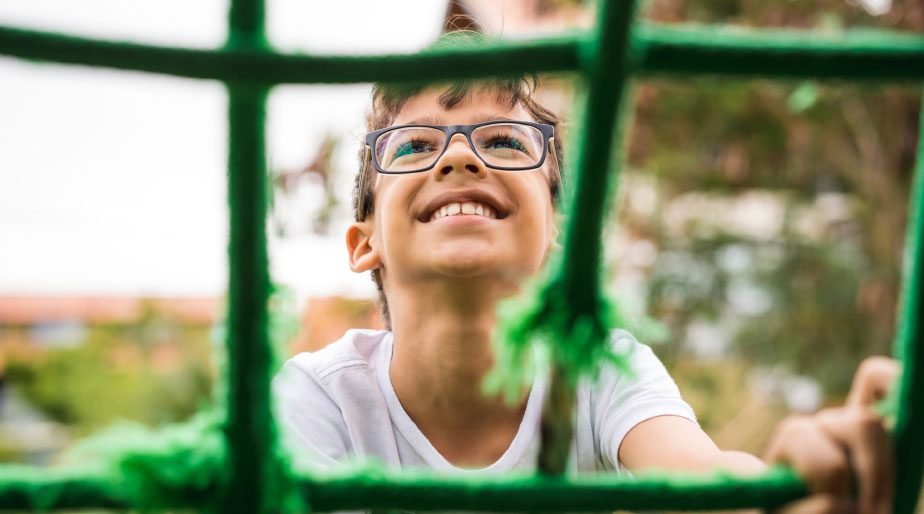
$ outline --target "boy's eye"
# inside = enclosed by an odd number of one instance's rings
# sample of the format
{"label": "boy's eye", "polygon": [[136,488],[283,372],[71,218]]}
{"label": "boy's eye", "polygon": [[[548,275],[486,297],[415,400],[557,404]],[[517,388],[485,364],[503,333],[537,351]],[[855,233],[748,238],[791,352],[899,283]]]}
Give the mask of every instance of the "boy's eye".
{"label": "boy's eye", "polygon": [[483,148],[488,149],[507,149],[519,151],[526,151],[526,147],[516,138],[502,136],[498,136],[491,139],[483,144]]}
{"label": "boy's eye", "polygon": [[407,155],[418,153],[435,151],[435,149],[430,142],[419,140],[411,140],[398,145],[391,160],[395,160]]}

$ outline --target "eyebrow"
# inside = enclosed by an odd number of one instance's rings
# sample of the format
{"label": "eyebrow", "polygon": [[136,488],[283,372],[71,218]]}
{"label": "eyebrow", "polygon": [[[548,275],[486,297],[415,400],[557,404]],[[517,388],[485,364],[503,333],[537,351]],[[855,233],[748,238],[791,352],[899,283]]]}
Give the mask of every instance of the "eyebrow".
{"label": "eyebrow", "polygon": [[[442,118],[429,116],[423,116],[425,117],[416,118],[405,123],[405,125],[443,125]],[[482,114],[474,118],[471,124],[475,124],[494,121],[518,121],[507,117],[494,115],[492,114]]]}

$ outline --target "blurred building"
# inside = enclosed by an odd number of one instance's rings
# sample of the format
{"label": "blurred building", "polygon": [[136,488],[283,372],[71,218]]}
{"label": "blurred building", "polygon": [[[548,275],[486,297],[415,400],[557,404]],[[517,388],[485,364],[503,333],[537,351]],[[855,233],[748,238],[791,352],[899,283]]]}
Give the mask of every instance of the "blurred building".
{"label": "blurred building", "polygon": [[188,356],[183,353],[185,340],[191,332],[207,333],[218,318],[222,302],[215,298],[155,298],[56,296],[0,296],[0,459],[35,464],[46,464],[53,461],[62,449],[68,445],[72,436],[67,425],[55,420],[39,407],[32,404],[9,376],[10,365],[39,366],[52,352],[79,347],[89,341],[95,328],[104,327],[119,334],[119,342],[102,365],[127,370],[138,370],[147,365],[159,372],[176,371]]}
{"label": "blurred building", "polygon": [[302,312],[300,330],[289,346],[290,354],[306,351],[315,351],[342,337],[345,331],[351,328],[366,328],[381,329],[383,325],[377,307],[373,301],[366,299],[350,299],[338,297],[312,298],[306,304]]}
{"label": "blurred building", "polygon": [[[27,351],[40,351],[48,348],[74,346],[82,342],[91,326],[127,326],[140,323],[154,315],[161,321],[176,325],[194,327],[210,327],[219,319],[221,303],[218,298],[158,298],[67,296],[0,296],[0,374],[3,368],[3,355],[12,349]],[[156,337],[164,334],[149,334]]]}

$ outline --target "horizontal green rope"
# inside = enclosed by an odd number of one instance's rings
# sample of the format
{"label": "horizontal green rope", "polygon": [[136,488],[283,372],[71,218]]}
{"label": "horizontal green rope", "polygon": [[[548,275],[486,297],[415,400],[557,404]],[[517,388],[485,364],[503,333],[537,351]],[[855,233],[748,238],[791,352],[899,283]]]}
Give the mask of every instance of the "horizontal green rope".
{"label": "horizontal green rope", "polygon": [[0,470],[0,509],[19,511],[45,511],[55,509],[65,510],[84,509],[128,509],[132,505],[122,493],[122,488],[113,480],[101,474],[68,471],[64,472],[24,466],[2,466]]}
{"label": "horizontal green rope", "polygon": [[343,83],[412,80],[432,80],[529,72],[548,72],[573,70],[577,68],[577,45],[574,39],[544,40],[525,43],[496,45],[475,49],[456,49],[415,54],[368,56],[319,56],[226,49],[206,50],[161,47],[96,40],[58,34],[0,27],[0,54],[32,59],[160,73],[191,78],[226,80],[254,80],[266,83]]}
{"label": "horizontal green rope", "polygon": [[386,473],[369,470],[353,476],[318,478],[302,477],[299,482],[301,493],[314,511],[373,509],[394,509],[422,511],[563,512],[631,510],[716,510],[758,507],[772,508],[805,495],[806,491],[799,480],[787,470],[775,469],[763,476],[745,479],[728,476],[704,477],[680,477],[646,476],[638,480],[608,476],[569,478],[548,476],[451,478],[407,473],[390,476]]}
{"label": "horizontal green rope", "polygon": [[63,455],[63,465],[50,468],[18,465],[0,465],[0,511],[27,511],[74,510],[78,509],[161,510],[192,509],[201,511],[211,507],[221,492],[218,486],[222,481],[226,469],[225,446],[215,412],[205,412],[185,423],[171,425],[158,430],[132,425],[115,426],[80,441]]}
{"label": "horizontal green rope", "polygon": [[[191,78],[225,80],[254,80],[266,83],[349,83],[383,81],[430,81],[531,72],[566,72],[579,70],[579,48],[585,36],[579,34],[550,39],[491,45],[477,49],[457,49],[410,54],[363,56],[323,56],[224,49],[216,50],[175,48],[109,41],[0,26],[0,54],[27,59],[159,73]],[[749,75],[771,77],[861,80],[924,80],[924,36],[886,31],[850,31],[829,35],[790,30],[749,30],[702,26],[682,27],[639,24],[631,44],[636,71],[645,75],[696,74]]]}
{"label": "horizontal green rope", "polygon": [[904,369],[899,388],[899,404],[894,431],[894,443],[896,459],[896,482],[895,514],[912,514],[915,510],[924,473],[924,336],[921,317],[924,304],[924,205],[924,108],[920,116],[917,164],[909,204],[907,235],[905,247],[902,300],[902,307],[899,311],[896,353],[903,363]]}
{"label": "horizontal green rope", "polygon": [[[205,485],[190,480],[188,485],[174,484],[165,489],[162,484],[148,484],[137,481],[128,484],[125,476],[114,474],[69,469],[59,470],[25,466],[9,465],[0,467],[0,511],[45,512],[55,510],[117,509],[121,510],[206,509],[218,499],[220,491],[215,480]],[[158,496],[153,493],[165,493]],[[177,478],[184,478],[178,474]]]}
{"label": "horizontal green rope", "polygon": [[[373,509],[400,509],[426,511],[453,510],[508,512],[563,512],[629,510],[717,510],[755,507],[772,508],[803,496],[805,491],[799,480],[786,470],[775,469],[761,477],[739,478],[723,475],[712,477],[644,476],[637,480],[604,475],[567,478],[537,476],[471,477],[450,477],[408,472],[390,473],[376,469],[364,469],[346,474],[318,478],[303,476],[298,479],[298,491],[314,511]],[[51,470],[18,466],[0,466],[0,510],[37,511],[83,509],[177,508],[181,506],[174,501],[160,505],[146,501],[141,505],[124,495],[124,482],[99,475],[78,475]],[[200,485],[195,492],[200,506],[208,494],[218,494],[219,489]]]}
{"label": "horizontal green rope", "polygon": [[924,80],[924,35],[871,29],[826,33],[811,31],[772,29],[757,30],[738,27],[685,25],[668,27],[639,24],[633,43],[641,58],[639,67],[642,75],[691,75],[708,74],[788,78],[898,80]]}

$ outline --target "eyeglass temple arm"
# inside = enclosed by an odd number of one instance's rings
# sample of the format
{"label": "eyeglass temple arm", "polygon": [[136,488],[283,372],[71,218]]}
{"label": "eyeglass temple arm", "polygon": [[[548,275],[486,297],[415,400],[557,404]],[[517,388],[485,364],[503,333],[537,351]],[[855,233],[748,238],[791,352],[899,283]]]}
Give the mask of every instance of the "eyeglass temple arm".
{"label": "eyeglass temple arm", "polygon": [[550,155],[552,158],[552,163],[554,166],[556,176],[559,190],[559,195],[563,195],[563,184],[561,174],[560,165],[555,147],[555,137],[551,136],[548,141]]}
{"label": "eyeglass temple arm", "polygon": [[357,218],[360,223],[365,220],[365,205],[364,182],[367,169],[370,163],[371,153],[371,148],[367,145],[365,145],[361,171],[360,175],[357,196],[358,194],[357,203],[358,213]]}

